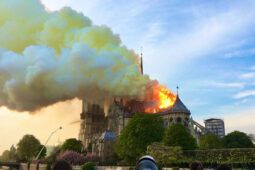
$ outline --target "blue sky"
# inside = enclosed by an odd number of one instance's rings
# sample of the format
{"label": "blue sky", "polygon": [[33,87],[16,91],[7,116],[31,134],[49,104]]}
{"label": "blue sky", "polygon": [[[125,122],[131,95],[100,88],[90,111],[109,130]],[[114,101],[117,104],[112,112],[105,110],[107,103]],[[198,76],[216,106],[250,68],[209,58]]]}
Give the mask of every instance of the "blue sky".
{"label": "blue sky", "polygon": [[99,0],[92,1],[74,0],[42,0],[46,7],[52,10],[56,10],[64,6],[69,6],[81,12],[92,19],[95,24],[110,26],[115,33],[119,34],[124,44],[138,53],[143,45],[144,55],[144,65],[145,73],[151,76],[175,91],[175,86],[179,84],[181,97],[192,112],[194,116],[201,120],[210,117],[221,117],[225,119],[233,114],[255,114],[254,104],[255,100],[255,36],[255,32],[254,28],[255,24],[255,2],[247,0],[246,1],[220,0],[211,1],[197,0],[190,1],[168,0],[142,0],[138,1],[134,0],[127,1]]}

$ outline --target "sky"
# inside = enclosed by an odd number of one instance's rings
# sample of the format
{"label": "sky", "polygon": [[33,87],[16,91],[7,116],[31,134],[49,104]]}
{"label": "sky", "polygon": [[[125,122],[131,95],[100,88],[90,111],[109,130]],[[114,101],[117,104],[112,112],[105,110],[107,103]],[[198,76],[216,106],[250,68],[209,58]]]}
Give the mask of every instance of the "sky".
{"label": "sky", "polygon": [[[97,25],[106,25],[112,29],[114,33],[119,34],[123,44],[139,53],[142,45],[144,60],[144,72],[176,92],[176,85],[180,87],[179,93],[182,100],[191,111],[193,119],[203,124],[204,119],[215,117],[224,119],[227,133],[237,129],[248,133],[255,133],[255,105],[255,32],[254,28],[255,24],[255,1],[249,0],[240,1],[234,0],[217,0],[213,1],[195,0],[188,1],[170,0],[132,0],[128,1],[100,0],[87,1],[81,0],[40,0],[50,12],[58,10],[65,6],[69,6],[89,17]],[[12,144],[16,144],[23,135],[28,133],[33,134],[43,143],[51,132],[60,126],[67,125],[62,130],[57,132],[48,144],[55,145],[67,138],[78,136],[79,124],[66,125],[72,122],[78,120],[81,109],[81,102],[76,99],[71,101],[59,103],[45,108],[37,114],[19,113],[0,107],[0,128],[5,130],[0,132],[1,139],[0,152],[9,148]]]}

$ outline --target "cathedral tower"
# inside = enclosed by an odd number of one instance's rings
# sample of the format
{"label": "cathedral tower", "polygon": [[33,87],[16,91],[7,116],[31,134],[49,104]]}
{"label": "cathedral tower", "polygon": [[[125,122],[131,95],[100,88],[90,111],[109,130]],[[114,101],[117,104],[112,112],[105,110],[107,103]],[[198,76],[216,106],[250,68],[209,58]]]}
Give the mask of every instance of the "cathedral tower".
{"label": "cathedral tower", "polygon": [[93,140],[98,136],[99,136],[104,132],[107,127],[107,120],[105,116],[104,110],[97,104],[90,104],[92,103],[85,101],[87,100],[83,100],[82,103],[82,112],[80,115],[81,123],[80,125],[79,140],[81,140],[85,148],[88,148],[89,145],[92,145]]}

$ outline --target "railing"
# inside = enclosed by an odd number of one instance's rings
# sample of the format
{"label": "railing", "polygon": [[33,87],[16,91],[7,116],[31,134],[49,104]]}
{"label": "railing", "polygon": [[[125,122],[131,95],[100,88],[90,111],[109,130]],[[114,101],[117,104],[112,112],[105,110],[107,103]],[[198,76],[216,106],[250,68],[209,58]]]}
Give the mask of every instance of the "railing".
{"label": "railing", "polygon": [[7,167],[14,168],[18,170],[20,166],[20,163],[16,162],[0,162],[0,167],[4,166]]}

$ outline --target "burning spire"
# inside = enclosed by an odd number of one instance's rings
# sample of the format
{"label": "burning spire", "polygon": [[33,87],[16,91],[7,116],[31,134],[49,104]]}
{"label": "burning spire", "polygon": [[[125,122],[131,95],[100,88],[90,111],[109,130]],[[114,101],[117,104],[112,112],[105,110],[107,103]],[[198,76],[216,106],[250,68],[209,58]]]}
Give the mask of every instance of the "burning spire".
{"label": "burning spire", "polygon": [[140,65],[141,73],[143,76],[143,51],[142,50],[143,50],[141,46],[141,53],[140,56],[141,54],[140,59]]}

